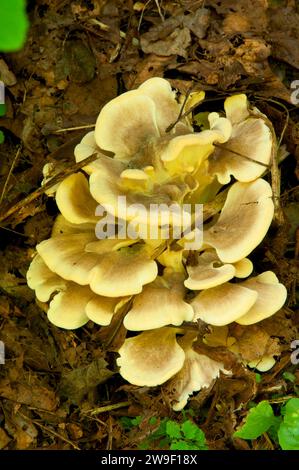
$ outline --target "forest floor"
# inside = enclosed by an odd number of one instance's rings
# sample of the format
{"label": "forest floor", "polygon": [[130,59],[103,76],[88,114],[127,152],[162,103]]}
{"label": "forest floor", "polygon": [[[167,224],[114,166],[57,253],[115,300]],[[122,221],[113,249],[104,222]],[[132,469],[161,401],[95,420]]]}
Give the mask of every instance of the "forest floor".
{"label": "forest floor", "polygon": [[280,166],[281,178],[274,183],[281,193],[280,201],[285,221],[273,226],[265,240],[254,252],[253,259],[258,271],[272,269],[290,293],[285,307],[273,317],[253,326],[233,330],[238,337],[241,359],[247,361],[259,350],[261,356],[274,353],[277,364],[264,374],[238,365],[232,377],[223,376],[210,388],[193,395],[187,408],[192,419],[204,431],[209,449],[274,449],[278,445],[265,434],[252,442],[232,437],[251,404],[265,399],[277,404],[299,393],[299,368],[291,362],[291,342],[296,338],[299,321],[298,309],[299,203],[299,111],[293,82],[299,77],[299,10],[295,0],[205,0],[151,0],[142,3],[131,0],[36,0],[28,1],[30,29],[25,47],[18,53],[3,55],[0,59],[0,76],[6,86],[6,113],[0,121],[6,139],[0,146],[0,250],[0,338],[5,344],[5,364],[0,366],[0,449],[135,449],[143,443],[154,449],[160,447],[155,439],[148,439],[164,417],[181,423],[187,414],[173,412],[168,406],[163,387],[152,388],[129,386],[117,373],[115,362],[118,338],[113,336],[113,327],[101,328],[91,322],[75,332],[58,329],[50,323],[26,283],[26,273],[37,243],[48,237],[58,211],[54,199],[39,192],[44,164],[51,162],[63,169],[74,163],[73,148],[94,123],[102,106],[120,93],[136,87],[151,76],[166,77],[176,89],[185,94],[190,88],[205,90],[207,99],[199,111],[223,109],[223,99],[232,94],[242,92],[273,122],[278,140],[289,154]]}

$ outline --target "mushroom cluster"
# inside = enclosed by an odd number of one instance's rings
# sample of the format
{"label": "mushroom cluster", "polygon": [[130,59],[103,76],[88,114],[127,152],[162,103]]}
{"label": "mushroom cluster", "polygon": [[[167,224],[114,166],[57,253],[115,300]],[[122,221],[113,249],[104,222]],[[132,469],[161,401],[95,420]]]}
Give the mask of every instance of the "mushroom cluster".
{"label": "mushroom cluster", "polygon": [[[195,351],[192,347],[199,335],[196,329],[185,328],[186,322],[196,323],[198,319],[210,325],[221,326],[236,322],[242,325],[250,325],[271,316],[284,305],[287,290],[270,271],[248,278],[253,270],[253,264],[247,257],[263,239],[272,221],[274,210],[271,186],[262,177],[270,163],[275,145],[271,123],[255,108],[251,110],[244,94],[228,97],[224,102],[225,115],[212,112],[208,115],[209,127],[196,132],[187,113],[180,112],[182,107],[168,81],[160,78],[151,78],[137,89],[118,96],[103,107],[97,120],[94,132],[89,132],[74,150],[77,163],[94,154],[98,157],[79,172],[66,177],[56,188],[56,202],[60,212],[54,224],[51,237],[36,246],[37,253],[32,261],[27,274],[28,285],[35,290],[37,299],[48,304],[47,318],[57,326],[68,329],[79,328],[90,320],[102,326],[108,326],[116,314],[121,316],[128,335],[119,351],[117,362],[122,376],[130,383],[141,386],[157,386],[168,381],[174,391],[173,409],[179,410],[184,407],[190,394],[210,385],[220,372],[228,373],[223,364]],[[192,228],[188,234],[174,238],[174,232],[181,219],[178,213],[171,211],[171,206],[207,204],[232,180],[221,212],[204,223],[200,243],[189,245],[197,229]],[[151,216],[152,206],[160,208],[154,223]],[[165,221],[170,221],[170,229],[165,237]],[[99,238],[105,228],[109,236]],[[154,224],[156,236],[151,236]],[[196,99],[205,98],[202,92]]]}

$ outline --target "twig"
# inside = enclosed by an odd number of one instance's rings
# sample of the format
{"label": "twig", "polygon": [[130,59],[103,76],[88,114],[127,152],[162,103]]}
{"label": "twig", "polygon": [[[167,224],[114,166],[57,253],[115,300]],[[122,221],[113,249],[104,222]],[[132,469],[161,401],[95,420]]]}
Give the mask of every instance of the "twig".
{"label": "twig", "polygon": [[17,162],[19,158],[21,150],[21,146],[20,146],[17,151],[11,166],[5,182],[0,198],[0,206],[2,202],[7,189],[8,184],[10,180],[12,173]]}
{"label": "twig", "polygon": [[92,125],[85,125],[73,127],[67,128],[59,129],[53,132],[55,134],[63,133],[64,132],[75,131],[85,129],[90,129],[95,128],[95,124],[90,124]]}
{"label": "twig", "polygon": [[130,405],[130,402],[128,401],[124,401],[126,402],[121,402],[114,404],[112,404],[96,408],[92,410],[89,410],[81,414],[87,414],[91,416],[92,416],[109,411],[111,411],[117,409],[126,407]]}
{"label": "twig", "polygon": [[[24,207],[32,202],[44,193],[50,188],[54,186],[67,176],[74,173],[78,171],[90,163],[99,158],[99,154],[95,153],[78,163],[67,168],[60,172],[44,185],[40,187],[32,193],[7,210],[6,214],[0,215],[0,222],[4,221],[13,214]],[[99,148],[99,152],[105,155],[110,157],[114,155],[113,152],[105,151]]]}
{"label": "twig", "polygon": [[194,86],[192,82],[186,94],[178,116],[175,122],[171,124],[166,128],[165,132],[168,133],[173,129],[180,120],[192,111],[192,108],[187,111],[187,112],[183,114],[184,108],[192,90]]}
{"label": "twig", "polygon": [[70,445],[75,449],[78,450],[82,450],[77,445],[67,438],[61,435],[55,431],[48,428],[42,424],[38,421],[30,418],[19,411],[18,412],[21,416],[34,424],[38,426],[46,432],[53,435],[58,438],[66,442]]}
{"label": "twig", "polygon": [[223,145],[214,143],[212,144],[216,147],[237,155],[240,157],[257,164],[269,169],[269,165],[254,159],[250,157],[244,155]]}

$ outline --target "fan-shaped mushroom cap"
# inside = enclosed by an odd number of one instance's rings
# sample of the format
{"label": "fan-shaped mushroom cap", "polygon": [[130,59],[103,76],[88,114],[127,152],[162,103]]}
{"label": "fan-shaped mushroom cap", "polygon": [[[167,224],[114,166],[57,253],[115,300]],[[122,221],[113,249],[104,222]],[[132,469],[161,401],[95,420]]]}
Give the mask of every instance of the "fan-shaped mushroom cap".
{"label": "fan-shaped mushroom cap", "polygon": [[239,284],[234,284],[226,283],[206,290],[199,293],[191,302],[195,313],[194,320],[199,318],[209,324],[219,326],[225,325],[235,321],[240,324],[247,325],[256,323],[272,315],[282,307],[286,299],[287,292],[285,287],[280,283],[273,272],[267,271],[254,278],[249,279]]}
{"label": "fan-shaped mushroom cap", "polygon": [[124,379],[132,384],[142,386],[156,386],[165,382],[180,370],[184,363],[185,358],[185,354],[183,350],[178,344],[176,340],[177,329],[164,327],[160,329],[158,335],[156,330],[152,330],[144,332],[132,338],[126,339],[119,351],[120,356],[117,360],[117,363],[120,368],[120,373]]}
{"label": "fan-shaped mushroom cap", "polygon": [[246,277],[251,273],[253,266],[249,259],[245,259],[233,264],[225,264],[220,261],[215,251],[213,250],[206,250],[197,259],[197,265],[187,265],[187,271],[189,275],[188,279],[184,283],[188,289],[197,290],[208,289],[224,283],[235,277]]}
{"label": "fan-shaped mushroom cap", "polygon": [[124,326],[129,330],[136,331],[149,330],[162,327],[171,324],[177,326],[181,325],[185,321],[191,321],[193,317],[193,310],[191,306],[183,300],[185,292],[182,282],[184,275],[177,273],[175,274],[156,278],[154,282],[144,287],[142,292],[134,298],[133,306],[124,319]]}
{"label": "fan-shaped mushroom cap", "polygon": [[[180,110],[180,106],[175,99],[176,95],[172,90],[168,81],[157,77],[148,80],[141,85],[137,90],[129,91],[117,97],[105,105],[102,109],[97,120],[95,132],[95,139],[97,143],[102,149],[114,152],[116,158],[128,160],[140,150],[144,143],[165,134],[167,128],[178,119]],[[179,127],[183,132],[187,132],[189,128],[186,120],[182,120],[174,127],[173,132]],[[114,132],[117,128],[117,134]]]}
{"label": "fan-shaped mushroom cap", "polygon": [[[118,249],[122,246],[135,243],[132,241],[114,239],[111,246],[111,240],[96,240],[95,235],[87,232],[83,233],[53,237],[40,243],[37,247],[38,252],[51,270],[67,280],[73,281],[80,285],[89,285],[96,294],[111,297],[118,297],[140,293],[144,284],[151,282],[157,277],[157,264],[147,256],[146,252],[134,247]],[[117,251],[109,251],[112,249]]]}
{"label": "fan-shaped mushroom cap", "polygon": [[130,297],[126,297],[122,299],[118,297],[105,297],[97,295],[93,295],[92,299],[88,302],[85,308],[86,315],[89,319],[97,324],[102,326],[106,326],[110,324],[114,314],[130,299]]}
{"label": "fan-shaped mushroom cap", "polygon": [[56,274],[49,269],[43,260],[40,255],[36,255],[31,262],[31,263],[27,272],[27,284],[31,289],[35,290],[37,299],[42,302],[47,302],[55,291],[61,290],[66,288],[67,281],[66,281]]}
{"label": "fan-shaped mushroom cap", "polygon": [[203,235],[205,244],[209,245],[216,249],[219,259],[226,263],[234,263],[246,257],[263,239],[271,223],[274,212],[271,187],[265,180],[259,179],[250,183],[243,183],[237,182],[229,190],[226,201],[217,222],[205,231]]}
{"label": "fan-shaped mushroom cap", "polygon": [[260,114],[249,114],[246,95],[237,95],[226,99],[224,105],[227,117],[231,121],[233,125],[231,138],[225,143],[218,146],[211,157],[209,170],[211,174],[216,174],[218,179],[221,184],[229,184],[232,174],[238,181],[245,182],[253,181],[264,173],[266,166],[270,164],[273,148],[273,138],[271,128],[261,116]]}
{"label": "fan-shaped mushroom cap", "polygon": [[[100,151],[96,143],[95,138],[95,133],[96,132],[92,131],[86,134],[82,139],[80,143],[75,147],[74,152],[76,162],[78,163],[94,154],[95,153]],[[89,175],[94,169],[94,164],[93,162],[88,165],[84,167],[84,171],[86,171]]]}
{"label": "fan-shaped mushroom cap", "polygon": [[56,202],[61,213],[68,221],[75,224],[90,223],[96,223],[99,219],[95,215],[98,204],[91,196],[87,179],[82,173],[75,173],[64,179],[60,184],[56,192]]}
{"label": "fan-shaped mushroom cap", "polygon": [[114,313],[130,299],[128,297],[122,298],[108,298],[96,295],[88,286],[81,286],[69,281],[63,279],[49,269],[43,260],[40,255],[36,255],[32,261],[27,274],[27,281],[30,288],[35,290],[37,298],[42,302],[48,302],[52,296],[47,313],[49,320],[56,326],[67,329],[75,329],[80,327],[87,323],[89,319],[101,325],[109,325]]}
{"label": "fan-shaped mushroom cap", "polygon": [[211,325],[222,326],[230,323],[245,315],[254,304],[258,296],[257,292],[246,288],[239,284],[234,284],[226,283],[200,292],[191,302],[191,304],[194,310],[194,321],[198,319],[198,318]]}
{"label": "fan-shaped mushroom cap", "polygon": [[79,286],[73,283],[67,283],[66,289],[57,293],[50,302],[47,314],[49,321],[56,326],[67,329],[74,329],[79,328],[88,322],[89,320],[85,310],[87,304],[94,294],[88,286]]}
{"label": "fan-shaped mushroom cap", "polygon": [[235,321],[242,325],[249,325],[265,319],[277,312],[285,303],[287,296],[287,291],[284,285],[280,283],[276,275],[272,271],[267,271],[253,278],[246,280],[241,285],[257,292],[258,296],[256,302],[246,314]]}
{"label": "fan-shaped mushroom cap", "polygon": [[168,383],[169,388],[174,391],[174,399],[177,401],[172,406],[175,411],[179,411],[184,408],[190,395],[195,392],[210,386],[216,378],[220,376],[220,371],[227,374],[231,372],[225,370],[223,364],[210,359],[207,355],[200,354],[193,350],[192,345],[197,336],[192,333],[183,336],[182,338],[178,339],[178,342],[184,350],[185,354],[185,361],[183,366],[180,370]]}

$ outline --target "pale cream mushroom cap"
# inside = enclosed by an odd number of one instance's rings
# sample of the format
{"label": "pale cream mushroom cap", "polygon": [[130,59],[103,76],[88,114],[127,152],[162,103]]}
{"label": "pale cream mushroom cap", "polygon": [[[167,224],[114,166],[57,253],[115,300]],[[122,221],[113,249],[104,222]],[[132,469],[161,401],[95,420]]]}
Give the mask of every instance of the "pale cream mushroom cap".
{"label": "pale cream mushroom cap", "polygon": [[56,326],[67,329],[75,329],[79,328],[88,322],[89,319],[85,311],[86,305],[94,295],[88,286],[79,286],[73,283],[67,283],[67,288],[56,294],[50,302],[47,314],[49,321]]}
{"label": "pale cream mushroom cap", "polygon": [[114,314],[118,311],[119,307],[123,305],[123,301],[128,301],[129,297],[128,297],[123,300],[118,297],[111,298],[102,296],[94,295],[92,299],[86,304],[85,312],[88,318],[92,321],[102,326],[107,326],[110,324]]}
{"label": "pale cream mushroom cap", "polygon": [[194,321],[199,319],[211,325],[220,326],[226,325],[235,321],[247,313],[257,300],[258,294],[256,291],[246,288],[238,284],[225,283],[221,285],[202,291],[190,302],[194,310]]}
{"label": "pale cream mushroom cap", "polygon": [[242,325],[248,325],[256,323],[265,319],[277,312],[285,303],[287,296],[287,291],[284,285],[280,283],[278,279],[274,273],[270,271],[267,271],[255,277],[242,282],[242,286],[257,292],[258,296],[256,302],[246,314],[235,321]]}
{"label": "pale cream mushroom cap", "polygon": [[239,261],[235,262],[234,265],[236,271],[235,276],[239,278],[245,278],[249,276],[252,273],[253,269],[253,264],[248,258],[244,258]]}
{"label": "pale cream mushroom cap", "polygon": [[145,95],[139,90],[133,90],[125,93],[108,102],[102,109],[97,119],[95,131],[95,139],[98,146],[104,150],[113,152],[116,158],[127,160],[131,159],[133,155],[137,153],[141,146],[151,139],[159,136],[159,131],[156,119],[156,107],[152,99]]}
{"label": "pale cream mushroom cap", "polygon": [[132,309],[128,313],[124,319],[124,325],[128,330],[137,331],[156,329],[168,325],[180,326],[185,321],[192,321],[193,317],[193,310],[191,306],[183,300],[185,292],[182,282],[184,274],[173,277],[159,277],[151,284],[144,287],[142,292],[134,298]]}
{"label": "pale cream mushroom cap", "polygon": [[219,217],[216,223],[203,232],[204,243],[211,246],[216,249],[218,256],[222,262],[229,263],[234,263],[244,258],[262,241],[268,230],[272,220],[274,212],[274,205],[272,199],[272,193],[271,186],[264,180],[258,179],[250,183],[243,183],[237,182],[229,190],[226,201]]}
{"label": "pale cream mushroom cap", "polygon": [[[176,203],[177,200],[182,200],[188,188],[186,184],[179,185],[173,184],[163,185],[158,188],[153,188],[149,191],[142,185],[146,184],[147,178],[136,178],[137,174],[136,170],[134,170],[132,179],[127,178],[131,172],[126,171],[123,163],[113,159],[106,159],[102,158],[97,160],[97,170],[90,177],[89,181],[91,194],[94,199],[105,208],[108,213],[125,220],[132,221],[143,225],[156,224],[156,220],[159,224],[165,224],[171,221],[175,224],[181,225],[181,221],[184,216],[188,217],[189,213],[180,208]],[[156,206],[156,211],[157,217],[151,216],[154,212]],[[120,177],[122,173],[126,177]]]}
{"label": "pale cream mushroom cap", "polygon": [[220,261],[215,250],[206,250],[198,257],[196,265],[188,265],[186,267],[189,277],[184,281],[184,285],[189,289],[194,290],[199,290],[208,289],[224,283],[232,279],[234,276],[243,278],[248,276],[252,272],[253,266],[250,260],[246,258],[233,264],[225,264]]}
{"label": "pale cream mushroom cap", "polygon": [[60,213],[56,218],[54,224],[52,228],[51,236],[54,237],[61,235],[74,234],[76,234],[84,232],[94,233],[95,229],[95,224],[93,223],[74,224],[65,219]]}
{"label": "pale cream mushroom cap", "polygon": [[157,386],[167,381],[182,368],[185,358],[185,354],[182,348],[178,344],[176,340],[176,329],[164,327],[158,330],[152,330],[144,332],[132,338],[126,339],[124,343],[119,350],[120,357],[117,359],[117,363],[120,368],[120,373],[124,379],[132,384],[142,386]]}
{"label": "pale cream mushroom cap", "polygon": [[[80,143],[75,147],[74,152],[75,159],[77,163],[78,163],[96,153],[100,152],[95,140],[95,133],[96,132],[92,131],[86,134],[82,139]],[[94,170],[94,162],[92,162],[84,167],[83,169],[89,174],[91,174]]]}
{"label": "pale cream mushroom cap", "polygon": [[139,253],[125,253],[121,251],[116,251],[104,255],[92,271],[90,275],[90,287],[97,294],[109,297],[117,297],[137,294],[141,292],[144,285],[153,281],[156,277],[158,273],[157,265],[155,261],[148,258],[143,252]]}
{"label": "pale cream mushroom cap", "polygon": [[37,299],[42,302],[47,302],[55,291],[58,291],[66,288],[67,282],[49,269],[43,260],[40,255],[36,254],[31,263],[27,272],[27,283],[29,287],[35,291]]}
{"label": "pale cream mushroom cap", "polygon": [[89,190],[89,185],[86,177],[81,173],[75,173],[65,178],[60,184],[56,192],[56,203],[62,215],[70,222],[75,224],[90,223],[96,223],[100,218],[95,216],[95,215],[98,204],[92,197]]}
{"label": "pale cream mushroom cap", "polygon": [[229,97],[225,99],[224,106],[226,116],[230,121],[234,125],[239,123],[245,120],[250,114],[248,109],[248,105],[247,96],[244,94],[238,94]]}
{"label": "pale cream mushroom cap", "polygon": [[[220,184],[226,184],[230,182],[232,174],[238,181],[245,182],[253,181],[264,173],[266,166],[270,164],[273,150],[273,137],[271,129],[266,123],[265,119],[261,118],[259,114],[250,115],[248,111],[248,107],[246,95],[237,95],[226,99],[224,105],[227,117],[233,125],[231,138],[225,143],[217,147],[210,159],[210,174],[216,175]],[[254,160],[262,164],[255,163]]]}
{"label": "pale cream mushroom cap", "polygon": [[[138,251],[133,247],[117,249],[129,243],[125,240],[96,240],[94,233],[82,233],[53,237],[40,243],[36,248],[38,252],[51,270],[67,280],[75,282],[80,285],[89,285],[96,294],[111,297],[118,297],[140,293],[143,285],[152,282],[157,275],[157,266],[155,261],[150,259],[142,249]],[[113,249],[118,251],[109,251]]]}
{"label": "pale cream mushroom cap", "polygon": [[221,263],[215,251],[204,251],[198,258],[196,266],[188,265],[186,267],[189,277],[184,281],[184,285],[189,289],[194,290],[199,290],[208,289],[227,282],[235,276],[235,269],[233,265]]}
{"label": "pale cream mushroom cap", "polygon": [[180,370],[168,383],[169,388],[175,392],[174,398],[176,401],[172,407],[174,411],[179,411],[183,409],[187,403],[189,396],[195,392],[208,387],[212,384],[215,379],[219,377],[221,371],[227,374],[231,372],[225,370],[223,364],[212,359],[205,355],[200,354],[193,350],[192,344],[196,338],[192,332],[183,336],[182,338],[178,339],[178,342],[185,352],[185,361],[183,366]]}
{"label": "pale cream mushroom cap", "polygon": [[156,108],[156,120],[160,135],[163,135],[170,124],[174,123],[177,119],[179,115],[180,111],[180,106],[176,99],[176,92],[172,91],[171,84],[166,80],[158,77],[154,77],[149,79],[139,86],[138,90],[144,94],[152,99],[155,104]]}
{"label": "pale cream mushroom cap", "polygon": [[[146,143],[153,139],[164,135],[170,124],[174,123],[179,115],[180,110],[180,106],[175,99],[176,93],[172,91],[171,87],[168,81],[158,77],[154,77],[146,81],[136,90],[129,91],[117,97],[105,105],[101,111],[97,120],[95,131],[95,139],[97,143],[102,149],[114,152],[116,158],[130,160],[140,149]],[[176,128],[180,128],[182,132],[186,132],[190,129],[186,121],[183,120],[174,127],[173,132],[175,132]]]}

